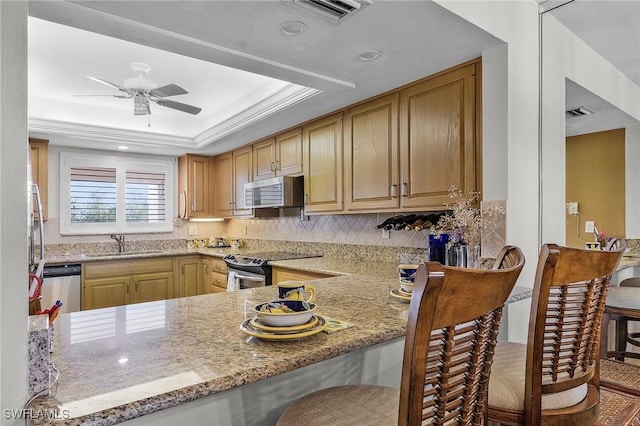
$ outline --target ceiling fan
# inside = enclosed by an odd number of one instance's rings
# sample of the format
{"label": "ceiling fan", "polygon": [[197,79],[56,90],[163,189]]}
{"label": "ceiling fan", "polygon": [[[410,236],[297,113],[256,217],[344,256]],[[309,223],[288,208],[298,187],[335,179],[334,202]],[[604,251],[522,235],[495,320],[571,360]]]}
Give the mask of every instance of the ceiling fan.
{"label": "ceiling fan", "polygon": [[122,99],[134,99],[134,115],[150,115],[151,111],[149,105],[149,100],[159,105],[195,115],[201,111],[201,108],[186,104],[166,99],[166,97],[180,95],[189,93],[185,89],[175,84],[171,84],[160,87],[157,87],[156,83],[144,77],[152,69],[148,64],[135,62],[130,65],[136,76],[125,80],[124,85],[119,85],[100,78],[88,76],[86,77],[92,80],[111,87],[125,93],[124,94],[104,95],[74,95],[77,96],[111,96]]}

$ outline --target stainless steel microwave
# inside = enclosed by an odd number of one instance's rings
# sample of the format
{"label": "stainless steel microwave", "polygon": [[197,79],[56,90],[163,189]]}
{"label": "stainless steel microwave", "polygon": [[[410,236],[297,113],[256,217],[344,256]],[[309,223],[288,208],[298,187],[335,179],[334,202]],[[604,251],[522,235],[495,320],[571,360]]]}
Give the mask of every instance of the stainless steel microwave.
{"label": "stainless steel microwave", "polygon": [[272,178],[246,183],[244,186],[244,199],[246,208],[269,208],[304,207],[304,186],[303,177],[280,176]]}

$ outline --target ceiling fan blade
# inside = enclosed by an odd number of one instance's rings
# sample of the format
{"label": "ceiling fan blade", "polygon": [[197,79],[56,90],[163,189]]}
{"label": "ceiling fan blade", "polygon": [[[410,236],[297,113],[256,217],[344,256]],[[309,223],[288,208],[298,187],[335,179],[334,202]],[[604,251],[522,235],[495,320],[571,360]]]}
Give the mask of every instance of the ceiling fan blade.
{"label": "ceiling fan blade", "polygon": [[175,84],[171,84],[156,88],[148,92],[151,96],[156,97],[162,98],[164,97],[180,95],[189,93],[185,89]]}
{"label": "ceiling fan blade", "polygon": [[100,78],[89,76],[87,76],[87,78],[100,83],[108,86],[126,93],[130,93],[130,90],[123,86],[117,85],[119,84],[112,83],[106,80]]}
{"label": "ceiling fan blade", "polygon": [[196,115],[202,110],[201,108],[186,104],[169,100],[163,99],[160,99],[153,101],[160,105],[163,106],[181,111],[191,114]]}
{"label": "ceiling fan blade", "polygon": [[123,99],[129,99],[133,97],[131,95],[127,95],[107,94],[74,94],[71,96],[76,97],[113,97]]}

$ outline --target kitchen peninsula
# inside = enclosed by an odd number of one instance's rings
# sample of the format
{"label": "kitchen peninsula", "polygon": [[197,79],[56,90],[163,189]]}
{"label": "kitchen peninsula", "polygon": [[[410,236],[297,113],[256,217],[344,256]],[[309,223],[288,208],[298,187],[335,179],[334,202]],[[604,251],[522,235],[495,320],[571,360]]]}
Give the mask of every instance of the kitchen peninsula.
{"label": "kitchen peninsula", "polygon": [[[244,334],[239,327],[243,320],[252,316],[251,309],[256,303],[274,299],[275,288],[266,287],[85,311],[62,315],[56,321],[51,360],[61,373],[54,398],[39,399],[32,407],[34,413],[57,412],[59,419],[34,418],[32,425],[109,425],[126,421],[132,425],[194,424],[237,425],[241,424],[272,425],[286,406],[301,395],[314,389],[344,383],[376,383],[399,387],[401,359],[409,303],[390,297],[389,292],[398,285],[396,263],[349,261],[317,258],[273,262],[277,266],[320,272],[347,274],[314,281],[317,292],[317,314],[351,323],[353,327],[328,334],[323,332],[297,341],[262,341]],[[528,288],[516,288],[509,302],[531,296]]]}

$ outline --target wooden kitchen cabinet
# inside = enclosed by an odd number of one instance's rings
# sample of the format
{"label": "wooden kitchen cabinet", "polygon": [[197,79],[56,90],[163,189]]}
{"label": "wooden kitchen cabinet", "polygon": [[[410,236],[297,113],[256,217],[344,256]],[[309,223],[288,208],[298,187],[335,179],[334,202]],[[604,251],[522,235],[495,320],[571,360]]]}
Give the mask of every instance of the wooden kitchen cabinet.
{"label": "wooden kitchen cabinet", "polygon": [[175,286],[173,265],[171,257],[161,258],[105,261],[86,263],[82,265],[82,310],[117,306],[134,303],[168,299],[177,296]]}
{"label": "wooden kitchen cabinet", "polygon": [[466,194],[471,190],[480,190],[476,174],[481,160],[476,124],[480,122],[476,115],[479,111],[479,103],[476,98],[476,80],[480,82],[480,62],[475,62],[452,70],[438,74],[400,92],[400,207],[405,210],[440,210],[449,200],[448,189],[453,185]]}
{"label": "wooden kitchen cabinet", "polygon": [[299,280],[304,281],[325,278],[331,277],[332,275],[308,271],[279,267],[274,266],[272,269],[272,281],[275,286],[278,282],[290,280]]}
{"label": "wooden kitchen cabinet", "polygon": [[182,297],[193,296],[205,293],[202,269],[202,262],[200,256],[189,256],[185,257],[177,258],[178,265],[177,272],[179,275],[179,280],[180,296]]}
{"label": "wooden kitchen cabinet", "polygon": [[249,216],[253,215],[253,210],[244,208],[244,183],[251,181],[252,171],[252,148],[249,146],[223,154],[216,156],[214,161],[215,187],[214,195],[215,199],[215,216],[220,217],[228,217]]}
{"label": "wooden kitchen cabinet", "polygon": [[[29,138],[30,154],[32,173],[32,179],[33,183],[38,185],[42,207],[43,220],[47,220],[48,216],[48,150],[49,140]],[[37,206],[34,205],[34,218],[38,216]]]}
{"label": "wooden kitchen cabinet", "polygon": [[216,156],[214,160],[214,167],[215,183],[214,187],[215,207],[215,217],[229,217],[233,216],[233,199],[234,195],[233,182],[233,161],[231,151],[223,154]]}
{"label": "wooden kitchen cabinet", "polygon": [[174,297],[173,293],[174,289],[174,275],[172,270],[167,272],[160,272],[134,275],[132,278],[132,303],[138,303],[169,299]]}
{"label": "wooden kitchen cabinet", "polygon": [[395,93],[374,100],[345,111],[344,118],[345,212],[398,209],[400,204],[399,173],[398,114],[399,94]]}
{"label": "wooden kitchen cabinet", "polygon": [[326,213],[343,211],[343,149],[342,126],[342,112],[318,120],[304,126],[303,133],[305,207],[305,213]]}
{"label": "wooden kitchen cabinet", "polygon": [[130,303],[131,280],[131,276],[126,275],[124,276],[117,276],[87,280],[84,280],[82,296],[82,309],[84,310],[118,306]]}
{"label": "wooden kitchen cabinet", "polygon": [[209,189],[210,175],[210,157],[206,156],[189,154],[178,157],[178,185],[179,189],[178,206],[178,216],[183,219],[194,218],[212,217],[214,212],[210,205],[210,193]]}
{"label": "wooden kitchen cabinet", "polygon": [[248,146],[233,151],[232,155],[233,161],[233,186],[234,190],[233,211],[233,216],[253,216],[253,209],[245,208],[244,191],[244,184],[252,181],[252,146]]}
{"label": "wooden kitchen cabinet", "polygon": [[302,128],[297,128],[253,144],[253,180],[255,181],[279,176],[292,175],[299,175],[303,173],[303,159]]}
{"label": "wooden kitchen cabinet", "polygon": [[225,292],[227,284],[227,266],[224,260],[216,258],[210,258],[206,259],[203,259],[205,277],[206,293],[210,293]]}

